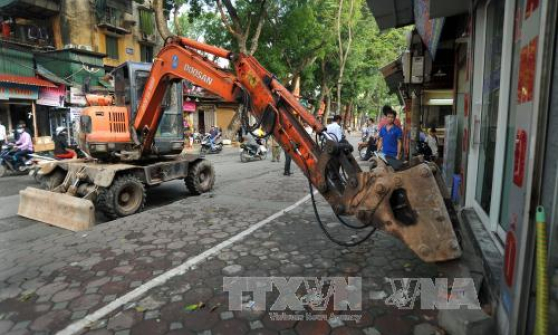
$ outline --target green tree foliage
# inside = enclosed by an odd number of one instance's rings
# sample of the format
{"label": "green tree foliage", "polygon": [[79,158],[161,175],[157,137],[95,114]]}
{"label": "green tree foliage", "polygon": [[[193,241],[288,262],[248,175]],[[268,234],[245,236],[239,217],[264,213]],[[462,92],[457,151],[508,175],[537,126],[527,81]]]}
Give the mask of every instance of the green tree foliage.
{"label": "green tree foliage", "polygon": [[[337,105],[339,99],[343,106],[354,105],[354,110],[374,116],[384,104],[397,104],[397,98],[389,94],[380,69],[400,56],[405,46],[405,28],[380,32],[365,0],[242,0],[231,1],[219,0],[175,0],[175,9],[184,6],[183,13],[174,21],[173,32],[181,32],[186,36],[239,52],[252,53],[271,72],[277,76],[287,86],[300,79],[302,95],[318,108],[321,100]],[[346,57],[340,86],[339,81],[344,57]],[[239,35],[246,35],[243,42]],[[340,14],[339,9],[342,1],[343,6]],[[257,32],[260,24],[262,30]]]}

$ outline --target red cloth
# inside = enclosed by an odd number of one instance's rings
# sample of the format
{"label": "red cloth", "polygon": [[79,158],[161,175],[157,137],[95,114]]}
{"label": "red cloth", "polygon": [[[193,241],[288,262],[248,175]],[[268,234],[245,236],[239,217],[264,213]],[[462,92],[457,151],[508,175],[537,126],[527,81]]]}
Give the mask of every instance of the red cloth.
{"label": "red cloth", "polygon": [[74,151],[68,150],[68,152],[64,154],[58,154],[54,156],[58,159],[70,159],[75,157],[76,153]]}

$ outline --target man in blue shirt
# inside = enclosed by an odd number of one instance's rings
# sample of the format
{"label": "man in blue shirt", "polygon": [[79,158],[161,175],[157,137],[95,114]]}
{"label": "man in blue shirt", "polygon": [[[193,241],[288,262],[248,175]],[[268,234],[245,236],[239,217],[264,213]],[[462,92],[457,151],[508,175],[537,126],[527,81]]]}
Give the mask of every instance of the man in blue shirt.
{"label": "man in blue shirt", "polygon": [[378,151],[383,152],[386,156],[390,156],[400,160],[402,156],[402,138],[403,134],[401,128],[395,125],[394,123],[396,116],[396,112],[391,109],[386,112],[386,120],[387,122],[385,126],[381,128],[379,135],[378,147]]}

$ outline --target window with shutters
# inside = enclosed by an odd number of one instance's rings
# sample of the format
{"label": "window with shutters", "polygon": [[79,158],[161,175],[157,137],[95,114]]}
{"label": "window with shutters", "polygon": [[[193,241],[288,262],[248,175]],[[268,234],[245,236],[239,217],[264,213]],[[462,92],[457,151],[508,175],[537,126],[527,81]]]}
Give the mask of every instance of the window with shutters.
{"label": "window with shutters", "polygon": [[154,34],[155,28],[154,16],[154,12],[151,10],[140,8],[139,11],[139,26],[141,33],[146,34],[144,35],[150,36]]}
{"label": "window with shutters", "polygon": [[115,37],[107,35],[105,35],[106,41],[106,53],[108,58],[115,59],[119,59],[118,44],[118,39]]}
{"label": "window with shutters", "polygon": [[141,61],[143,62],[147,62],[151,63],[153,60],[154,55],[153,54],[153,48],[152,46],[144,45],[140,45],[141,57]]}

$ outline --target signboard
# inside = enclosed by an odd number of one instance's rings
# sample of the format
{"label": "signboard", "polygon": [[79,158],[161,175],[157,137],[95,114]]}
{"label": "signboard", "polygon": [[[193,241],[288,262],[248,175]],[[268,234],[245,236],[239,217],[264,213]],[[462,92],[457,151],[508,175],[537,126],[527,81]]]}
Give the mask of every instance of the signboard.
{"label": "signboard", "polygon": [[66,89],[64,85],[60,85],[60,86],[56,88],[42,87],[39,88],[39,96],[36,104],[47,106],[60,107],[64,107]]}
{"label": "signboard", "polygon": [[434,60],[439,42],[445,18],[430,19],[429,9],[430,7],[430,0],[414,0],[414,7],[415,25],[424,43],[427,47]]}
{"label": "signboard", "polygon": [[196,110],[196,103],[192,101],[184,101],[183,104],[183,111],[190,112],[195,112]]}
{"label": "signboard", "polygon": [[70,110],[70,117],[71,121],[73,121],[80,116],[83,108],[79,107],[71,107]]}
{"label": "signboard", "polygon": [[0,100],[20,99],[31,100],[37,100],[38,98],[39,87],[35,86],[20,85],[7,83],[0,83]]}
{"label": "signboard", "polygon": [[81,90],[80,88],[75,87],[71,87],[70,90],[70,97],[69,102],[74,105],[85,106],[86,106],[87,102],[86,103],[85,95]]}

